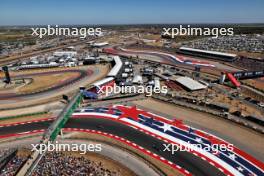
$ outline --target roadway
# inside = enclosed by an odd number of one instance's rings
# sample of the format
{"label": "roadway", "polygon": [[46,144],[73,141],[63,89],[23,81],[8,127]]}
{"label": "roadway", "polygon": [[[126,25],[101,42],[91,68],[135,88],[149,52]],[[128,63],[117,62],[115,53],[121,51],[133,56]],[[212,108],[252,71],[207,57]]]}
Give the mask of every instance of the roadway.
{"label": "roadway", "polygon": [[[187,152],[176,152],[173,154],[167,151],[163,151],[164,147],[163,146],[164,142],[151,136],[137,130],[131,127],[123,125],[119,122],[113,121],[107,119],[87,118],[76,118],[72,119],[69,119],[68,123],[66,124],[65,128],[81,128],[85,129],[98,130],[116,135],[122,137],[143,147],[163,157],[184,168],[195,175],[207,176],[212,175],[216,176],[221,175],[225,175],[214,167],[205,161]],[[0,128],[0,135],[10,134],[36,130],[43,129],[47,129],[52,121],[47,122],[39,122],[33,123],[14,126],[4,127]]]}
{"label": "roadway", "polygon": [[[146,50],[136,49],[129,49],[125,50],[117,49],[116,51],[119,53],[123,54],[144,57],[145,55],[147,59],[152,60],[159,62],[166,62],[173,65],[178,65],[182,67],[193,68],[195,67],[195,64],[183,63],[177,61],[170,56],[166,52],[162,52],[158,53],[157,51]],[[224,70],[227,71],[237,71],[239,70],[235,68],[217,61],[216,60],[214,61],[202,58],[198,58],[182,55],[176,54],[178,55],[173,54],[173,56],[176,56],[182,59],[190,61],[194,63],[198,62],[198,63],[202,61],[202,62],[206,61],[207,64],[210,65],[210,64],[216,66],[214,67],[208,66],[204,66],[200,65],[202,67],[200,68],[209,69],[220,71],[220,72]],[[148,57],[151,56],[153,57]]]}
{"label": "roadway", "polygon": [[0,94],[0,100],[4,99],[19,98],[27,97],[32,96],[39,96],[39,94],[45,94],[51,91],[56,91],[61,88],[66,86],[72,84],[77,81],[84,78],[85,76],[89,76],[93,74],[93,71],[91,70],[86,71],[84,70],[63,70],[59,71],[50,71],[46,72],[34,73],[19,75],[12,77],[13,79],[16,78],[26,78],[34,76],[38,76],[54,74],[65,73],[78,73],[80,74],[76,77],[68,79],[67,80],[54,85],[52,87],[42,90],[35,92],[28,93],[24,94],[10,93],[11,94],[4,93]]}
{"label": "roadway", "polygon": [[69,94],[76,91],[80,86],[84,86],[95,81],[99,79],[106,74],[108,70],[106,66],[99,65],[97,66],[76,68],[73,70],[79,70],[83,74],[77,78],[79,79],[69,80],[68,82],[64,80],[64,84],[60,84],[52,86],[53,87],[42,91],[41,91],[33,93],[18,95],[11,95],[14,97],[7,97],[7,95],[2,95],[3,97],[1,98],[1,93],[0,96],[1,101],[0,102],[1,106],[0,110],[4,110],[15,109],[19,107],[23,107],[34,106],[57,100],[59,96],[63,95],[64,94]]}

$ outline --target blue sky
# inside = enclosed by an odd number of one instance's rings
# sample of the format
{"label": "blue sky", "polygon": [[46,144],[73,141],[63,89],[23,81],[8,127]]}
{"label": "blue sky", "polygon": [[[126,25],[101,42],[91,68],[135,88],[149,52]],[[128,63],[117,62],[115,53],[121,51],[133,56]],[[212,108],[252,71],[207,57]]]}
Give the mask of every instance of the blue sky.
{"label": "blue sky", "polygon": [[264,23],[264,0],[55,0],[0,0],[0,25],[26,25],[49,24],[133,24],[156,23]]}

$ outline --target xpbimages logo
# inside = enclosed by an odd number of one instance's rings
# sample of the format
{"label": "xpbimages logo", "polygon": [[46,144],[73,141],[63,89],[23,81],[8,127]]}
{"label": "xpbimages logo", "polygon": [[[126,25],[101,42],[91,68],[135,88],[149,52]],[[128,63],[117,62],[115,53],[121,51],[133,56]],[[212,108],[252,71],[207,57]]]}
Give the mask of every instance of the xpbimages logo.
{"label": "xpbimages logo", "polygon": [[233,36],[234,34],[234,29],[232,28],[223,28],[225,27],[219,28],[211,28],[207,27],[203,28],[197,27],[192,27],[189,25],[188,24],[185,28],[183,25],[178,26],[180,27],[174,28],[163,28],[162,35],[165,36],[171,36],[169,37],[174,38],[177,36],[212,36],[212,38],[217,38],[220,36]]}
{"label": "xpbimages logo", "polygon": [[146,96],[152,96],[153,93],[158,94],[162,93],[166,94],[168,91],[168,87],[166,86],[146,86],[141,85],[137,86],[117,86],[115,83],[114,86],[107,86],[97,87],[98,91],[96,92],[99,94],[103,94],[107,96],[115,94],[135,94],[133,93],[142,94],[146,94]]}
{"label": "xpbimages logo", "polygon": [[202,143],[196,144],[192,144],[189,140],[188,143],[184,145],[182,144],[170,144],[172,143],[165,144],[165,143],[163,144],[164,150],[163,148],[164,153],[166,151],[173,153],[171,154],[174,154],[179,151],[182,152],[201,151],[212,152],[213,154],[217,154],[218,152],[233,151],[234,149],[234,148],[233,144],[211,144],[213,145],[205,144],[200,144]]}
{"label": "xpbimages logo", "polygon": [[32,28],[31,27],[32,33],[31,35],[36,36],[40,38],[47,35],[48,36],[54,36],[52,35],[61,36],[80,36],[80,38],[85,38],[88,36],[98,36],[102,35],[102,29],[100,28],[88,28],[66,27],[60,27],[57,25],[56,24],[53,28],[51,25],[47,25],[49,26],[45,27]]}
{"label": "xpbimages logo", "polygon": [[32,151],[37,151],[41,154],[45,153],[46,151],[50,152],[54,151],[58,152],[62,151],[75,152],[80,152],[80,154],[85,154],[88,152],[98,152],[102,151],[102,147],[101,144],[86,144],[64,143],[58,143],[58,141],[55,141],[55,143],[51,143],[50,141],[46,144],[31,144],[32,148]]}

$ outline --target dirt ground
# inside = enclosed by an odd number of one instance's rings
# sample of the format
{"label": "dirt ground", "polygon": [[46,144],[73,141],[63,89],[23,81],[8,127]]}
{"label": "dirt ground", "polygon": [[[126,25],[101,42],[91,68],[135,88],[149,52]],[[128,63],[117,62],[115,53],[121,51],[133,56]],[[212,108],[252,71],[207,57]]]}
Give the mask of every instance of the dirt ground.
{"label": "dirt ground", "polygon": [[17,153],[17,155],[21,157],[25,157],[25,158],[29,156],[31,153],[31,151],[27,149],[23,148],[21,149],[19,149]]}
{"label": "dirt ground", "polygon": [[205,113],[204,113],[179,106],[174,105],[160,101],[152,99],[147,99],[133,102],[134,104],[139,105],[154,112],[158,111],[163,114],[168,115],[168,118],[174,117],[175,118],[182,119],[185,123],[193,125],[198,127],[203,130],[214,134],[234,144],[242,149],[250,152],[256,156],[264,156],[263,146],[264,142],[264,135],[242,126],[236,124],[227,120]]}
{"label": "dirt ground", "polygon": [[238,100],[232,99],[234,100],[232,100],[226,96],[221,94],[217,94],[215,98],[214,97],[213,102],[218,102],[222,103],[227,104],[231,107],[230,108],[229,112],[241,111],[243,115],[247,116],[248,115],[252,115],[252,114],[259,117],[262,117],[262,111],[259,110],[251,106],[247,105],[243,103]]}
{"label": "dirt ground", "polygon": [[255,79],[243,80],[243,82],[245,82],[247,84],[260,90],[264,90],[264,78],[259,78],[261,79]]}
{"label": "dirt ground", "polygon": [[30,93],[36,91],[40,91],[48,88],[55,85],[68,79],[73,78],[78,76],[78,73],[69,73],[65,72],[67,73],[54,74],[38,76],[31,77],[33,78],[33,82],[20,88],[18,92],[21,93]]}

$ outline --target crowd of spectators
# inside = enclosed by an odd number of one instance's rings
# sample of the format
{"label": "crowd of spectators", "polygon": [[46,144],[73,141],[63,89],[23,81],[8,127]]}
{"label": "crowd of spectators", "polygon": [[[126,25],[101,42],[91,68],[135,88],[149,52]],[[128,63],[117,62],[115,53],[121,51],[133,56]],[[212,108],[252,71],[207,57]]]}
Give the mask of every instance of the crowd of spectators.
{"label": "crowd of spectators", "polygon": [[0,159],[6,155],[12,150],[8,148],[3,148],[5,149],[0,149]]}
{"label": "crowd of spectators", "polygon": [[[67,176],[119,176],[123,175],[118,171],[114,171],[106,168],[101,162],[97,162],[90,160],[84,156],[74,156],[69,153],[55,152],[47,152],[43,157],[35,169],[32,175],[35,176],[56,176],[60,175]],[[0,176],[14,176],[25,161],[28,158],[24,155],[16,155],[5,165],[4,169],[0,170]],[[0,150],[0,158],[9,153],[10,149],[6,149]]]}
{"label": "crowd of spectators", "polygon": [[90,160],[83,156],[73,156],[69,154],[65,154],[61,152],[48,152],[50,153],[46,153],[44,157],[43,157],[34,171],[33,176],[45,175],[54,176],[60,175],[67,176],[99,176],[117,176],[122,175],[119,173],[105,168],[101,162],[95,162]]}
{"label": "crowd of spectators", "polygon": [[15,155],[17,156],[14,156],[0,172],[0,176],[11,176],[15,175],[18,170],[22,164],[27,158],[26,157]]}
{"label": "crowd of spectators", "polygon": [[216,38],[205,38],[193,41],[183,43],[184,46],[198,49],[207,50],[211,50],[224,52],[232,50],[235,51],[244,51],[254,53],[263,53],[264,51],[264,35],[261,35],[257,34],[255,35],[241,35],[227,36],[223,36]]}

